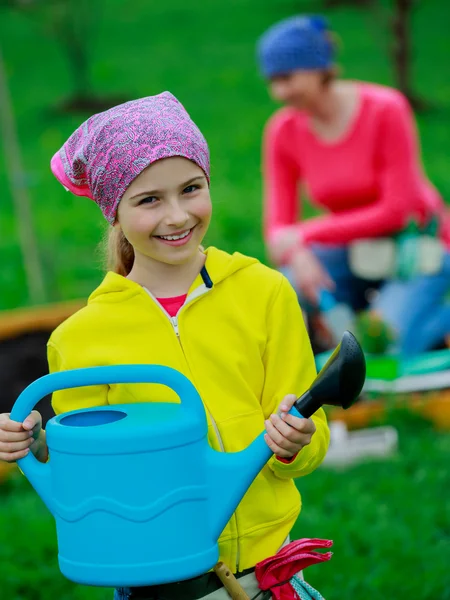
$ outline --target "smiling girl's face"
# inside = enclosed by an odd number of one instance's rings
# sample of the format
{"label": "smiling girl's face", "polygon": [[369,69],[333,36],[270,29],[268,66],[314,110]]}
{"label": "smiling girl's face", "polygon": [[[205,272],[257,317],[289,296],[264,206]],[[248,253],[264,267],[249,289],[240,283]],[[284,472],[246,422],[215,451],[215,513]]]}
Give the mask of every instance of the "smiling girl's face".
{"label": "smiling girl's face", "polygon": [[171,157],[154,162],[133,180],[119,203],[116,227],[120,227],[133,248],[137,260],[142,257],[145,262],[149,260],[172,265],[177,265],[189,262],[198,255],[198,250],[210,223],[212,209],[208,182],[202,169],[190,160],[180,157]]}

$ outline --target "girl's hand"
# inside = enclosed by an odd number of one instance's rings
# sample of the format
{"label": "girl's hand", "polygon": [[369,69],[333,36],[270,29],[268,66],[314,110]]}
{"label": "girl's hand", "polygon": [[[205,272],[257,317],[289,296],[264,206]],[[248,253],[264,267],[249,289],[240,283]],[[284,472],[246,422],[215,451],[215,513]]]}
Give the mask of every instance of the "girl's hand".
{"label": "girl's hand", "polygon": [[281,412],[280,415],[271,414],[270,419],[265,421],[266,430],[267,432],[264,437],[267,444],[274,454],[283,458],[290,458],[294,456],[305,446],[309,444],[316,430],[315,424],[312,420],[298,417],[288,414],[297,398],[294,394],[289,394],[284,398],[280,407]]}
{"label": "girl's hand", "polygon": [[314,305],[318,304],[320,290],[325,289],[332,291],[335,289],[335,284],[312,251],[305,247],[301,247],[296,251],[291,260],[290,265],[292,270],[293,282],[298,292]]}
{"label": "girl's hand", "polygon": [[26,456],[31,450],[38,460],[45,462],[48,457],[48,451],[45,439],[45,433],[42,429],[42,418],[39,412],[33,410],[29,416],[21,423],[11,420],[9,413],[0,414],[0,460],[8,462],[14,462]]}

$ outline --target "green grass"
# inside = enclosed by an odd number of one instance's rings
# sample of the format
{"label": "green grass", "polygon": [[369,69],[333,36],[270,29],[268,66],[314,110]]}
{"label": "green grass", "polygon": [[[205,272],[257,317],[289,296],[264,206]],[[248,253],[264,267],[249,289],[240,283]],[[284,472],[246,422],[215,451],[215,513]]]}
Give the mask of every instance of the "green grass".
{"label": "green grass", "polygon": [[399,434],[399,453],[386,461],[369,462],[341,471],[320,469],[298,483],[303,495],[305,511],[300,517],[294,530],[295,537],[320,537],[334,540],[334,555],[330,562],[309,568],[305,576],[328,600],[334,598],[348,598],[378,600],[386,598],[405,598],[450,600],[450,577],[448,571],[448,561],[450,554],[450,504],[447,492],[450,481],[448,462],[450,447],[450,435],[436,434],[426,422],[399,412],[390,416],[391,424],[397,427]]}
{"label": "green grass", "polygon": [[[264,123],[275,107],[257,73],[254,58],[254,40],[271,22],[300,10],[321,11],[320,1],[284,0],[232,0],[228,2],[172,0],[164,3],[117,0],[101,1],[103,15],[97,37],[89,41],[92,54],[91,73],[94,93],[132,98],[170,90],[181,99],[209,141],[212,158],[212,192],[215,214],[207,242],[229,251],[237,250],[264,259],[261,229],[260,139]],[[444,600],[450,599],[450,506],[448,501],[450,436],[436,433],[423,422],[402,419],[397,422],[400,432],[400,453],[394,459],[335,472],[321,469],[299,482],[305,505],[295,531],[298,537],[323,537],[335,540],[332,562],[309,569],[306,578],[328,598]],[[105,223],[93,202],[67,194],[51,175],[48,164],[52,155],[87,115],[62,116],[53,108],[70,93],[71,83],[60,47],[43,31],[42,24],[16,12],[0,9],[0,37],[12,95],[41,256],[45,269],[48,301],[84,297],[98,284],[103,274],[96,251]],[[57,566],[53,520],[25,480],[21,476],[0,490],[0,597],[10,600],[110,600],[111,592],[73,585],[62,577]],[[444,0],[420,2],[413,20],[414,88],[432,104],[432,109],[417,119],[427,173],[446,199],[450,199],[450,181],[448,177],[448,125],[450,113],[450,82],[448,74],[450,5]],[[377,19],[365,11],[346,7],[329,12],[329,19],[344,41],[340,59],[346,77],[393,84],[392,73],[387,54],[387,37]],[[5,167],[5,156],[0,149],[0,310],[29,304]],[[378,4],[385,8],[392,3],[384,0]]]}

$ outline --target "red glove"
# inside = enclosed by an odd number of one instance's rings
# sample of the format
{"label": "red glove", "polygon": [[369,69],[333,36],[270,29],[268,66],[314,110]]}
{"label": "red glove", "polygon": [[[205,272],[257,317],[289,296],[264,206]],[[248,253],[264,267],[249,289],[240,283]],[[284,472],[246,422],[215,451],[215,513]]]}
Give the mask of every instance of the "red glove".
{"label": "red glove", "polygon": [[291,578],[300,571],[312,565],[330,560],[332,552],[321,553],[313,551],[313,548],[329,548],[334,543],[330,540],[316,539],[305,539],[307,538],[291,542],[284,547],[274,556],[268,558],[258,563],[255,568],[255,573],[260,589],[265,590],[271,590],[273,600],[298,600],[298,596],[293,588],[289,583]]}

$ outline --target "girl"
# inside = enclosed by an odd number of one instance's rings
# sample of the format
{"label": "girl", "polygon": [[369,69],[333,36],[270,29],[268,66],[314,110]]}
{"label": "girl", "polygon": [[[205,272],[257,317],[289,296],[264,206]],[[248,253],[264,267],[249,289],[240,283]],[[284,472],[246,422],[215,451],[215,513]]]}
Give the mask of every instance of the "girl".
{"label": "girl", "polygon": [[[413,276],[409,281],[392,281],[384,285],[373,307],[376,314],[395,332],[398,348],[403,354],[413,354],[431,349],[442,342],[450,329],[450,305],[444,301],[450,286],[450,230],[442,199],[423,173],[420,161],[413,116],[405,98],[396,90],[368,83],[338,80],[335,62],[335,50],[327,23],[320,17],[299,16],[287,19],[271,27],[258,42],[259,66],[273,97],[287,106],[275,113],[267,125],[264,142],[265,213],[265,237],[269,252],[277,265],[288,269],[301,297],[313,305],[317,303],[320,290],[326,289],[333,292],[337,301],[346,303],[356,310],[365,308],[367,283],[352,274],[349,264],[349,246],[357,239],[396,236],[414,219],[423,228],[436,221],[445,250],[440,268],[434,274]],[[313,203],[327,211],[326,215],[304,221],[298,218],[299,207],[298,190],[300,186],[307,189]]]}
{"label": "girl", "polygon": [[[54,331],[47,345],[50,372],[83,367],[129,363],[155,363],[170,366],[185,374],[195,385],[203,400],[209,424],[209,442],[215,450],[232,452],[244,449],[265,426],[267,443],[274,455],[253,483],[222,534],[219,543],[221,559],[234,571],[251,597],[259,591],[253,572],[256,563],[276,553],[286,541],[300,511],[300,498],[293,479],[311,473],[324,458],[330,437],[323,410],[319,410],[312,419],[299,419],[286,414],[296,397],[305,391],[315,377],[314,360],[295,293],[284,276],[239,253],[231,255],[212,247],[204,251],[201,244],[210,223],[209,156],[206,141],[175,96],[166,93],[130,102],[93,116],[82,125],[52,159],[52,171],[64,186],[77,195],[89,196],[96,202],[110,224],[109,251],[111,270],[83,308]],[[163,386],[143,384],[93,386],[54,393],[52,401],[55,413],[108,404],[155,401],[179,402],[174,393]],[[39,414],[34,412],[21,424],[10,421],[8,414],[0,416],[0,459],[12,461],[22,457],[31,450],[42,462],[49,456]],[[227,596],[213,571],[192,580],[148,588],[116,590],[115,599],[223,598]]]}

